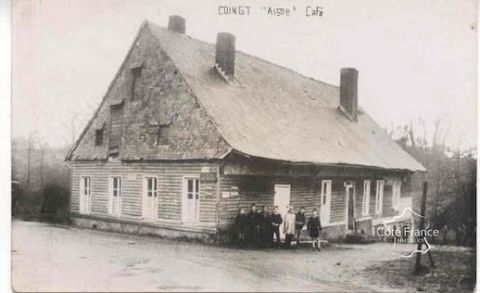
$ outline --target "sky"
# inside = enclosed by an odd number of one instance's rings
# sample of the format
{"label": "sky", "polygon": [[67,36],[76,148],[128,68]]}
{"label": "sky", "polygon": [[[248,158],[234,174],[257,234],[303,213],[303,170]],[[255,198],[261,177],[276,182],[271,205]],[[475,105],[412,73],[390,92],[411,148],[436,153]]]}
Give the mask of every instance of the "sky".
{"label": "sky", "polygon": [[[400,126],[421,119],[426,123],[427,135],[432,136],[434,121],[441,120],[442,129],[448,129],[447,145],[464,149],[476,146],[476,112],[476,4],[474,0],[323,0],[273,1],[197,0],[193,1],[131,0],[17,0],[12,2],[12,137],[27,136],[34,131],[41,140],[53,146],[72,142],[73,136],[77,136],[99,104],[144,19],[166,26],[169,15],[178,14],[186,18],[187,34],[194,38],[214,43],[217,32],[227,31],[236,35],[236,49],[292,69],[304,75],[338,86],[341,67],[356,67],[359,71],[359,104],[383,127]],[[239,6],[250,6],[250,15],[218,15],[218,5]],[[293,10],[290,16],[268,16],[261,7],[288,8]],[[306,17],[305,6],[322,7],[323,16]]]}

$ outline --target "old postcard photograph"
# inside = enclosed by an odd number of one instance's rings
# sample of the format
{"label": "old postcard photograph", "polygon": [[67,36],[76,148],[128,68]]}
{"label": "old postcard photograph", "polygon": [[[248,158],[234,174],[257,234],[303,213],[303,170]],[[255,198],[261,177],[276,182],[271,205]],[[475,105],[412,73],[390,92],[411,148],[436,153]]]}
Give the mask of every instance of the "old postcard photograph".
{"label": "old postcard photograph", "polygon": [[473,0],[294,0],[290,1],[218,0],[12,0],[11,5],[11,201],[11,290],[18,292],[226,292],[474,292],[476,288],[477,202],[477,3]]}

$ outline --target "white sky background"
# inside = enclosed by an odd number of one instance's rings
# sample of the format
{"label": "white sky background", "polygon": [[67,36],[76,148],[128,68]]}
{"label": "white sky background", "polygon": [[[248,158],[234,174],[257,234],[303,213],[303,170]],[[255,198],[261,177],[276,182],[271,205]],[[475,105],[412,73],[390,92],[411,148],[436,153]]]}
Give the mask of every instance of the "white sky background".
{"label": "white sky background", "polygon": [[[449,146],[465,148],[476,146],[476,30],[472,27],[476,21],[475,0],[367,0],[233,1],[86,0],[40,1],[17,0],[13,4],[13,38],[12,109],[13,137],[26,136],[34,129],[42,139],[53,146],[71,142],[71,116],[77,116],[77,135],[98,105],[144,19],[166,26],[169,15],[178,14],[186,18],[188,36],[214,43],[217,31],[228,31],[236,34],[236,49],[290,68],[319,80],[338,85],[341,67],[356,67],[359,71],[359,103],[381,126],[402,125],[421,116],[431,130],[434,120],[441,118],[445,126],[450,125]],[[217,16],[217,5],[252,5],[250,16]],[[261,6],[290,7],[294,5],[297,9],[296,15],[288,17],[268,17],[261,12]],[[324,16],[316,19],[303,16],[303,8],[308,4],[323,6]]]}

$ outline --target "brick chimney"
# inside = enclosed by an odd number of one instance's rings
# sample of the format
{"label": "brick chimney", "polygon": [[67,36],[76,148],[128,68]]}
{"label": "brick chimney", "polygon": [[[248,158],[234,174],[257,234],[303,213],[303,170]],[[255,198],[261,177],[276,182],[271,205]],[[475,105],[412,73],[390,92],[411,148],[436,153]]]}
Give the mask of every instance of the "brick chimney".
{"label": "brick chimney", "polygon": [[357,121],[358,111],[358,93],[357,89],[358,85],[358,71],[354,68],[342,68],[340,74],[340,104],[339,108],[349,119],[353,121]]}
{"label": "brick chimney", "polygon": [[185,19],[182,17],[178,15],[171,15],[173,16],[169,16],[168,29],[169,30],[173,32],[182,33],[180,34],[185,34],[186,26]]}
{"label": "brick chimney", "polygon": [[234,79],[235,63],[235,37],[233,34],[225,32],[221,32],[217,34],[216,47],[215,66],[221,75],[229,81],[231,81]]}

